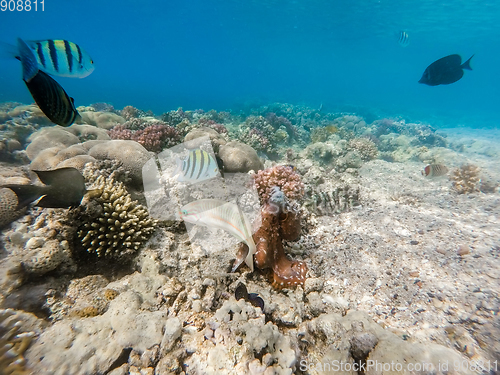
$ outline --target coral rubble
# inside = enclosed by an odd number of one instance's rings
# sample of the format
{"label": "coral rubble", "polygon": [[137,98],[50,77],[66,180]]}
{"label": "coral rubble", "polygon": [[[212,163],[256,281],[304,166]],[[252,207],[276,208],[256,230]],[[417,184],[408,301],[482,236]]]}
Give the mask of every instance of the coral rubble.
{"label": "coral rubble", "polygon": [[31,373],[25,368],[25,361],[23,354],[29,346],[34,334],[33,332],[21,332],[20,326],[15,316],[15,311],[11,309],[2,309],[0,312],[0,375],[16,375],[27,374]]}

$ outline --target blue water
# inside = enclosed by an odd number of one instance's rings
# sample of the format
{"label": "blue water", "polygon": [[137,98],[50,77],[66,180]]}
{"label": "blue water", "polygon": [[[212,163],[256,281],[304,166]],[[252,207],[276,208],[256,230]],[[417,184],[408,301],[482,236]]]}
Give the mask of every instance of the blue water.
{"label": "blue water", "polygon": [[[96,69],[89,77],[82,79],[56,78],[79,106],[99,102],[110,102],[117,108],[130,105],[159,114],[180,107],[187,109],[235,109],[278,101],[319,107],[322,103],[325,110],[344,110],[380,116],[402,116],[415,121],[428,121],[438,126],[496,127],[499,119],[500,77],[499,26],[500,2],[472,0],[424,0],[276,1],[211,1],[207,0],[165,1],[77,1],[45,0],[44,12],[0,12],[0,41],[14,44],[17,37],[28,39],[68,39],[81,45],[95,60]],[[454,53],[460,54],[464,60],[475,54],[471,64],[474,71],[467,71],[461,80],[449,86],[428,87],[417,83],[426,67],[439,58]],[[33,101],[21,78],[20,64],[15,59],[0,58],[0,101],[16,101],[28,103]],[[398,45],[396,34],[405,29],[411,38],[408,47]]]}

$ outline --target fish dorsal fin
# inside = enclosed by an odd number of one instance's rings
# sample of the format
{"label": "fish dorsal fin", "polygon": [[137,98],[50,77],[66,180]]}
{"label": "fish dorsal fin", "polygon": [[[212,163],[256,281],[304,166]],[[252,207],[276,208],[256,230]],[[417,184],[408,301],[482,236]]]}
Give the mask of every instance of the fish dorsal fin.
{"label": "fish dorsal fin", "polygon": [[83,177],[79,171],[75,168],[71,167],[66,167],[47,171],[34,171],[42,182],[46,185],[51,185],[57,183],[65,184],[69,181],[73,181],[75,178],[82,179]]}

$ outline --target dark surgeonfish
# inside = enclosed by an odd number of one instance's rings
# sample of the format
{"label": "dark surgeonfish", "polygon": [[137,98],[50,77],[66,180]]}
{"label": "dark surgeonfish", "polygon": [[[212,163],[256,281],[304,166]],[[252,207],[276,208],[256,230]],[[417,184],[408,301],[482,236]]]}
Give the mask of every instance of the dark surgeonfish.
{"label": "dark surgeonfish", "polygon": [[44,114],[54,123],[63,126],[69,126],[80,116],[75,107],[73,98],[70,98],[63,88],[51,77],[44,72],[38,69],[38,63],[33,52],[30,48],[22,39],[18,38],[19,57],[22,64],[23,79],[31,94],[36,103]]}
{"label": "dark surgeonfish", "polygon": [[471,56],[467,61],[462,64],[461,58],[458,54],[454,54],[442,58],[434,62],[426,68],[421,78],[418,82],[432,86],[451,84],[459,80],[463,77],[464,73],[463,69],[472,70],[470,66],[470,61],[474,55]]}
{"label": "dark surgeonfish", "polygon": [[66,208],[78,206],[86,192],[85,184],[85,180],[81,173],[76,169],[71,167],[66,167],[48,171],[34,171],[45,186],[36,185],[32,184],[28,185],[13,184],[7,185],[3,185],[0,187],[12,189],[18,197],[18,204],[17,209],[24,207],[36,201],[35,205],[40,207],[51,208]]}

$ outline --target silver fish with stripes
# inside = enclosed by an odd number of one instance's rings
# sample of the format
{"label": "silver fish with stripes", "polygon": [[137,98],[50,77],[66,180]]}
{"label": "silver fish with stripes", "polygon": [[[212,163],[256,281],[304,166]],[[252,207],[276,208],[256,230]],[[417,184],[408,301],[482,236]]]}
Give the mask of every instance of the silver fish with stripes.
{"label": "silver fish with stripes", "polygon": [[177,157],[176,162],[177,166],[174,172],[174,175],[178,174],[177,181],[182,182],[196,183],[216,177],[220,174],[217,162],[214,156],[206,151],[199,149],[189,150],[189,154],[183,159]]}
{"label": "silver fish with stripes", "polygon": [[48,74],[55,76],[83,78],[91,74],[95,70],[94,62],[90,55],[78,45],[68,40],[38,40],[34,41],[25,41],[33,52],[38,63],[38,68]]}
{"label": "silver fish with stripes", "polygon": [[402,31],[399,32],[397,36],[398,42],[402,47],[405,47],[409,45],[409,36],[407,32],[402,30]]}
{"label": "silver fish with stripes", "polygon": [[235,203],[212,199],[201,199],[187,204],[180,208],[179,217],[186,222],[207,227],[221,229],[227,232],[248,246],[249,250],[245,258],[234,264],[232,270],[236,270],[244,260],[253,273],[254,268],[253,263],[253,256],[256,250],[256,246],[252,236],[250,223],[247,217]]}
{"label": "silver fish with stripes", "polygon": [[33,52],[29,47],[22,39],[18,38],[18,48],[20,56],[19,58],[21,62],[23,79],[33,98],[43,113],[54,123],[63,126],[69,126],[80,116],[75,107],[73,98],[69,97],[61,85],[56,82],[53,78],[44,72],[38,69],[36,59]]}

